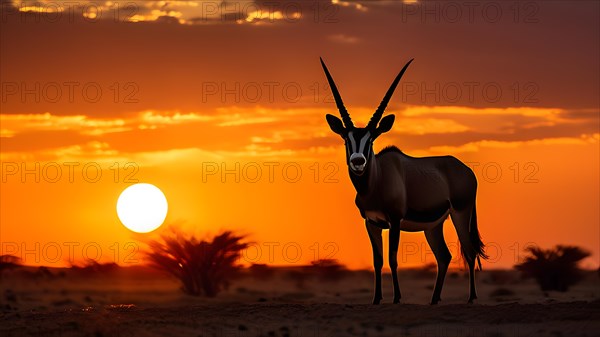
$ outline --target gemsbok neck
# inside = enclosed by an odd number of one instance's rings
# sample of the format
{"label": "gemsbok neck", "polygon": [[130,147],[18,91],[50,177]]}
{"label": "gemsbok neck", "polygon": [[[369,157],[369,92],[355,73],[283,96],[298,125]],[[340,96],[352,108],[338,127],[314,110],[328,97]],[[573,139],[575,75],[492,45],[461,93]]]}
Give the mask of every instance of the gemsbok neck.
{"label": "gemsbok neck", "polygon": [[353,184],[358,195],[364,196],[365,195],[369,195],[375,189],[377,178],[379,175],[379,166],[375,156],[372,156],[369,160],[367,167],[362,175],[357,175],[350,170],[349,171],[350,177]]}

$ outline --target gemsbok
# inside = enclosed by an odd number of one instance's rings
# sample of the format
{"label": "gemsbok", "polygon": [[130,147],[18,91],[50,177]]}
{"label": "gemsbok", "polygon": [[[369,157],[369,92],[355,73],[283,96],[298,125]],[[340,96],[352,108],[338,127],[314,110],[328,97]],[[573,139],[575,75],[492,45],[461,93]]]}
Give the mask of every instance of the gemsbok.
{"label": "gemsbok", "polygon": [[474,277],[475,261],[481,266],[480,257],[487,258],[478,229],[475,203],[476,199],[477,181],[473,171],[453,156],[411,157],[392,145],[377,153],[373,153],[373,143],[378,136],[390,130],[395,120],[395,115],[382,116],[401,78],[413,60],[408,62],[394,80],[366,127],[362,128],[354,126],[334,81],[322,59],[320,60],[342,120],[328,113],[326,119],[332,131],[342,137],[345,142],[347,163],[351,180],[357,192],[355,203],[364,221],[372,247],[375,282],[373,304],[379,304],[382,299],[381,278],[383,259],[382,230],[389,229],[389,260],[394,290],[394,303],[399,303],[401,296],[397,274],[397,254],[399,243],[400,231],[414,232],[424,231],[426,239],[437,261],[438,271],[431,304],[437,304],[441,299],[441,293],[446,273],[452,257],[443,236],[443,223],[450,215],[458,236],[462,255],[469,268],[470,289],[469,304],[477,298]]}

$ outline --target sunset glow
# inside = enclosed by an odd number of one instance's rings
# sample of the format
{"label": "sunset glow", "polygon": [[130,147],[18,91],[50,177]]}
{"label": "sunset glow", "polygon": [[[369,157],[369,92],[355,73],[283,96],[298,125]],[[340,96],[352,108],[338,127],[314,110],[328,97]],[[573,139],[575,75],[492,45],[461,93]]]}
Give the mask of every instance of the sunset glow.
{"label": "sunset glow", "polygon": [[[64,266],[90,258],[122,264],[145,264],[142,253],[148,241],[175,227],[201,237],[228,229],[248,235],[255,244],[243,258],[243,264],[299,265],[320,258],[335,258],[352,269],[371,268],[373,259],[364,223],[354,204],[355,192],[349,178],[342,139],[330,131],[324,114],[338,114],[318,60],[326,60],[355,124],[365,126],[400,67],[414,58],[385,113],[397,115],[393,129],[376,140],[375,151],[394,144],[411,156],[454,155],[472,168],[478,180],[477,210],[480,230],[490,256],[484,268],[512,268],[528,245],[572,244],[588,249],[593,254],[581,263],[586,268],[598,268],[600,261],[600,162],[598,33],[597,2],[581,2],[568,18],[555,1],[542,4],[532,24],[525,7],[518,13],[503,7],[504,16],[491,23],[478,6],[471,23],[465,13],[457,25],[442,14],[439,18],[422,13],[419,1],[322,1],[264,8],[260,2],[242,1],[227,8],[229,2],[185,1],[156,1],[100,2],[94,8],[78,5],[70,16],[68,1],[5,1],[1,33],[2,100],[0,117],[1,171],[0,253],[20,256],[26,264]],[[159,213],[147,221],[135,215],[115,211],[116,202],[128,186],[150,181],[168,196],[168,204],[143,201],[143,206]],[[402,233],[399,259],[401,268],[436,262],[422,233]],[[461,267],[455,230],[449,219],[444,228],[455,268]],[[139,251],[135,262],[123,259],[123,249],[131,244]],[[55,242],[60,249],[57,254],[48,252]],[[129,201],[149,196],[143,192]]]}

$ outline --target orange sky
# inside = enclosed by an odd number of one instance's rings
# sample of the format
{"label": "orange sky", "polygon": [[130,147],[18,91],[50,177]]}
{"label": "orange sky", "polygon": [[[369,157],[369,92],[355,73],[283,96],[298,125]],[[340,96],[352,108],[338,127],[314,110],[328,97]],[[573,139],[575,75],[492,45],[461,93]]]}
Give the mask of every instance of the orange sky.
{"label": "orange sky", "polygon": [[[0,118],[1,171],[0,254],[13,253],[29,264],[66,265],[71,255],[79,262],[84,256],[126,264],[142,260],[143,241],[156,238],[164,228],[147,235],[134,234],[121,225],[114,210],[119,193],[134,181],[153,183],[164,191],[169,202],[168,221],[202,237],[228,228],[247,233],[255,245],[245,254],[246,263],[304,264],[315,258],[336,258],[354,269],[371,266],[371,252],[365,229],[354,203],[354,193],[345,165],[343,143],[326,125],[324,114],[335,112],[317,57],[324,56],[356,124],[365,124],[398,70],[409,59],[415,57],[386,112],[397,115],[393,130],[376,140],[376,150],[393,143],[413,156],[452,154],[472,166],[479,180],[478,209],[480,231],[489,248],[488,268],[512,267],[529,243],[547,247],[557,244],[576,244],[593,252],[583,265],[597,268],[600,254],[599,60],[599,3],[587,1],[536,3],[537,11],[523,7],[518,14],[501,1],[502,15],[495,19],[476,8],[471,20],[466,13],[457,21],[442,3],[364,2],[278,2],[276,6],[250,1],[239,2],[237,9],[209,7],[216,1],[138,2],[135,7],[115,9],[121,2],[79,1],[83,7],[67,8],[64,1],[2,1],[0,60],[2,90]],[[421,233],[401,234],[400,264],[410,266],[434,261]],[[453,226],[446,222],[446,237],[454,256],[458,256]],[[94,2],[100,17],[90,18]],[[96,167],[103,174],[95,180]]]}

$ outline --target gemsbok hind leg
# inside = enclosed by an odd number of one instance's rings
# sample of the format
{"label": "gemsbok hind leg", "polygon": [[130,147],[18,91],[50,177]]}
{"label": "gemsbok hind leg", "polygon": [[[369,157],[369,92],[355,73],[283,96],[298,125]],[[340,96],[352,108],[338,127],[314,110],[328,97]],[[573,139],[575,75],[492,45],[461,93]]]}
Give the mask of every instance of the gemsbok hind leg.
{"label": "gemsbok hind leg", "polygon": [[445,278],[452,256],[444,239],[443,230],[443,219],[442,222],[431,229],[425,231],[426,239],[437,261],[438,268],[436,281],[431,302],[432,306],[436,304],[441,300],[441,294]]}
{"label": "gemsbok hind leg", "polygon": [[365,221],[367,230],[372,247],[373,255],[373,259],[375,282],[375,289],[373,301],[373,304],[379,304],[382,299],[381,276],[381,272],[383,265],[383,254],[382,233],[382,229],[376,226],[372,225],[367,221]]}
{"label": "gemsbok hind leg", "polygon": [[456,229],[461,248],[461,253],[467,264],[469,269],[470,295],[467,303],[473,303],[477,296],[475,285],[475,265],[477,254],[472,242],[471,243],[470,228],[472,207],[466,207],[465,209],[459,210],[452,209],[450,214],[453,223]]}

